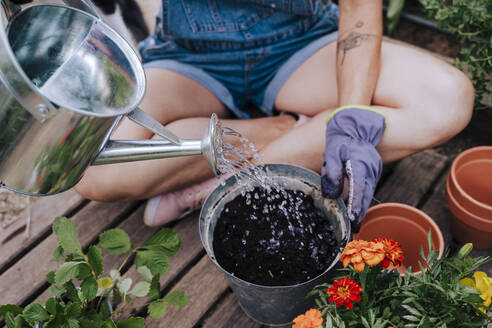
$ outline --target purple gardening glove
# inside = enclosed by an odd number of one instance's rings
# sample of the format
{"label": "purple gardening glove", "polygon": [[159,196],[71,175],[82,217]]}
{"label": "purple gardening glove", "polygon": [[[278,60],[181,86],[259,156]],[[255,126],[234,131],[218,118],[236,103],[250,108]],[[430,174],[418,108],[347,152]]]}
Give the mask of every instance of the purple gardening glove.
{"label": "purple gardening glove", "polygon": [[344,176],[346,175],[349,181],[349,195],[347,203],[348,215],[351,221],[353,232],[358,232],[360,224],[371,202],[375,188],[382,171],[382,160],[375,148],[379,143],[386,128],[385,117],[368,106],[348,106],[337,109],[328,121],[326,129],[326,143],[321,180],[323,196],[334,199],[340,197],[344,186]]}

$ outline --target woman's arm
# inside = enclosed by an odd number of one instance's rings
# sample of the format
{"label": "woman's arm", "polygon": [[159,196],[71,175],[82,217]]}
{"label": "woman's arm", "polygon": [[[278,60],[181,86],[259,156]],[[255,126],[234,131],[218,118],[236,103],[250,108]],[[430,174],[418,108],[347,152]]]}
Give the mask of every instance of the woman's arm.
{"label": "woman's arm", "polygon": [[382,0],[339,0],[339,26],[337,48],[337,74],[338,96],[338,105],[341,106],[358,104],[359,105],[370,105],[375,90],[380,68],[380,59],[382,36]]}

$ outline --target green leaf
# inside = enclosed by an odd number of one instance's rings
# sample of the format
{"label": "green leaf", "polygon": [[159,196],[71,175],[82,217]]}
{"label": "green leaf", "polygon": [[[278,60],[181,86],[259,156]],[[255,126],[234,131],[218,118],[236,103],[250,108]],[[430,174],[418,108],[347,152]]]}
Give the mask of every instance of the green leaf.
{"label": "green leaf", "polygon": [[9,312],[8,311],[5,315],[5,321],[7,328],[15,328],[15,320],[13,314]]}
{"label": "green leaf", "polygon": [[119,281],[117,285],[118,288],[121,293],[124,294],[128,293],[129,289],[130,290],[132,283],[132,279],[130,278],[126,278],[124,279]]}
{"label": "green leaf", "polygon": [[26,328],[30,327],[28,323],[21,317],[23,316],[17,316],[15,319],[14,324],[14,328]]}
{"label": "green leaf", "polygon": [[80,304],[78,303],[71,303],[67,305],[65,309],[65,315],[70,318],[76,318],[82,313],[82,309]]}
{"label": "green leaf", "polygon": [[41,322],[49,319],[49,313],[43,308],[41,304],[37,303],[32,303],[25,307],[23,311],[23,315],[26,321],[27,321],[32,324],[37,322]]}
{"label": "green leaf", "polygon": [[92,271],[90,267],[87,263],[84,262],[79,265],[79,271],[77,275],[77,277],[79,280],[83,280],[87,278],[92,276]]}
{"label": "green leaf", "polygon": [[154,249],[138,251],[135,258],[135,264],[137,268],[144,266],[148,267],[153,275],[160,274],[164,274],[168,272],[170,266],[168,257],[164,252]]}
{"label": "green leaf", "polygon": [[172,256],[176,254],[180,247],[181,241],[179,235],[173,230],[169,228],[162,228],[156,233],[146,242],[141,247],[150,249],[154,246],[160,246],[163,250],[167,256]]}
{"label": "green leaf", "polygon": [[8,304],[0,306],[0,317],[1,317],[5,316],[7,312],[9,312],[15,316],[21,314],[23,310],[22,308],[16,305],[12,304]]}
{"label": "green leaf", "polygon": [[160,301],[154,301],[150,303],[148,307],[148,314],[153,318],[160,318],[165,314],[166,310],[166,305]]}
{"label": "green leaf", "polygon": [[55,273],[56,272],[53,271],[49,272],[46,276],[46,281],[50,283],[51,284],[55,284]]}
{"label": "green leaf", "polygon": [[73,283],[73,282],[70,281],[64,284],[65,292],[66,297],[70,300],[74,302],[81,303],[81,302],[78,291]]}
{"label": "green leaf", "polygon": [[84,262],[66,262],[59,266],[60,267],[56,270],[55,277],[55,282],[58,284],[63,284],[77,277],[77,276],[79,272],[79,265]]}
{"label": "green leaf", "polygon": [[153,277],[151,272],[150,269],[145,266],[142,266],[138,268],[137,271],[142,277],[145,281],[151,282]]}
{"label": "green leaf", "polygon": [[98,279],[97,282],[99,288],[107,289],[112,287],[114,286],[114,282],[112,278],[110,277],[105,277]]}
{"label": "green leaf", "polygon": [[139,328],[143,327],[145,323],[145,319],[140,317],[132,317],[134,318],[130,318],[122,320],[117,323],[117,327],[120,328]]}
{"label": "green leaf", "polygon": [[102,275],[103,271],[103,264],[102,251],[99,247],[95,245],[91,245],[89,248],[87,255],[88,259],[88,261],[94,271],[96,276]]}
{"label": "green leaf", "polygon": [[82,294],[86,300],[92,300],[96,297],[97,293],[98,287],[97,281],[91,276],[83,281],[80,287],[81,287]]}
{"label": "green leaf", "polygon": [[71,318],[72,319],[68,319],[68,320],[64,325],[63,327],[66,328],[78,328],[80,327],[79,322],[78,320]]}
{"label": "green leaf", "polygon": [[143,297],[147,295],[149,293],[150,289],[150,283],[146,281],[142,281],[135,284],[135,285],[129,292],[129,294],[139,297]]}
{"label": "green leaf", "polygon": [[132,247],[131,241],[129,237],[126,232],[118,228],[114,228],[116,229],[111,229],[106,231],[99,235],[99,242],[101,246],[107,250],[110,254],[115,255],[119,255],[129,251]]}
{"label": "green leaf", "polygon": [[115,322],[114,322],[112,318],[108,318],[104,323],[106,328],[117,328],[117,326]]}
{"label": "green leaf", "polygon": [[55,298],[51,297],[46,301],[45,306],[46,309],[50,314],[55,315],[56,313],[56,302]]}
{"label": "green leaf", "polygon": [[156,299],[160,298],[160,275],[158,274],[159,275],[155,275],[152,279],[149,294],[148,292],[147,296],[152,299]]}
{"label": "green leaf", "polygon": [[63,290],[57,286],[55,285],[51,285],[53,286],[50,286],[49,290],[52,295],[56,297],[60,297],[63,293]]}
{"label": "green leaf", "polygon": [[54,221],[53,226],[53,230],[58,239],[61,246],[64,250],[70,253],[83,255],[82,250],[78,237],[77,230],[74,223],[70,220],[65,217],[57,217]]}
{"label": "green leaf", "polygon": [[60,246],[58,246],[53,252],[53,257],[55,261],[59,261],[63,256],[65,252],[63,248]]}
{"label": "green leaf", "polygon": [[185,295],[183,291],[182,291],[177,290],[170,293],[162,299],[166,302],[172,305],[180,307],[186,306],[189,302],[189,298]]}
{"label": "green leaf", "polygon": [[111,311],[108,304],[107,300],[104,300],[101,305],[99,313],[102,315],[102,320],[105,321],[106,319],[111,317]]}

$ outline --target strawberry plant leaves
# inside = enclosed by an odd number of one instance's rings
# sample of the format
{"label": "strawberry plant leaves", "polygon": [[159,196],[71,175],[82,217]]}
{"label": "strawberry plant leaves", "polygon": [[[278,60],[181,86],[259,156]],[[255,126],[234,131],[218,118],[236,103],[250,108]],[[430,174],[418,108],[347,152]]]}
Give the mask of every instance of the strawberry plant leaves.
{"label": "strawberry plant leaves", "polygon": [[142,250],[137,252],[135,259],[135,264],[137,268],[144,266],[148,267],[152,274],[153,275],[160,274],[164,274],[168,272],[170,266],[168,257],[167,257],[166,253],[156,249],[150,249],[146,250]]}
{"label": "strawberry plant leaves", "polygon": [[54,219],[53,227],[53,231],[57,237],[61,247],[65,250],[70,253],[82,255],[82,249],[78,237],[78,233],[75,224],[70,220],[65,217],[58,217]]}
{"label": "strawberry plant leaves", "polygon": [[88,261],[90,265],[94,271],[96,276],[102,275],[103,271],[103,264],[102,251],[99,247],[95,245],[91,245],[89,248],[88,253],[87,252]]}
{"label": "strawberry plant leaves", "polygon": [[71,280],[72,279],[76,278],[79,273],[79,265],[84,262],[66,262],[59,266],[55,273],[55,282],[58,284],[63,284]]}
{"label": "strawberry plant leaves", "polygon": [[132,244],[130,239],[127,233],[121,229],[117,228],[111,229],[106,231],[99,235],[99,242],[102,247],[107,250],[110,254],[115,255],[119,255],[124,253],[128,251],[132,248]]}
{"label": "strawberry plant leaves", "polygon": [[135,284],[135,285],[129,292],[129,294],[139,297],[143,297],[147,295],[149,293],[150,289],[150,283],[146,281],[142,281]]}
{"label": "strawberry plant leaves", "polygon": [[183,291],[182,291],[177,290],[170,293],[166,296],[162,300],[172,305],[180,307],[186,306],[189,302],[189,298],[185,295]]}
{"label": "strawberry plant leaves", "polygon": [[58,246],[53,252],[53,257],[55,261],[59,261],[63,256],[65,251],[64,250],[61,246]]}
{"label": "strawberry plant leaves", "polygon": [[168,256],[172,256],[176,254],[180,247],[181,241],[179,235],[173,230],[169,228],[162,228],[149,239],[142,247],[143,248],[151,249],[155,247],[160,247],[163,252]]}
{"label": "strawberry plant leaves", "polygon": [[83,281],[80,287],[81,287],[82,294],[86,300],[92,300],[97,296],[98,286],[97,281],[91,276]]}
{"label": "strawberry plant leaves", "polygon": [[160,318],[165,314],[166,310],[166,304],[165,304],[160,301],[154,301],[150,303],[148,307],[148,314],[153,318]]}
{"label": "strawberry plant leaves", "polygon": [[31,323],[32,324],[39,322],[41,322],[49,319],[49,313],[43,308],[41,304],[37,303],[32,303],[25,307],[23,311],[23,316],[27,322]]}
{"label": "strawberry plant leaves", "polygon": [[8,304],[0,306],[0,317],[1,317],[5,316],[7,312],[9,312],[15,316],[21,314],[23,310],[22,308],[16,305],[12,304]]}
{"label": "strawberry plant leaves", "polygon": [[140,317],[135,317],[126,319],[120,321],[116,324],[118,328],[139,328],[143,327],[145,323],[145,319]]}

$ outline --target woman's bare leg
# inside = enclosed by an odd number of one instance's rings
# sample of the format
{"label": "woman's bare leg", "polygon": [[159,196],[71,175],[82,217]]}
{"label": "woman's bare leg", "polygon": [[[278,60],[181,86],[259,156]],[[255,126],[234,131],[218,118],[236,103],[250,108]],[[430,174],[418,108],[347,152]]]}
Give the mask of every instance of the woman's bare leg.
{"label": "woman's bare leg", "polygon": [[[97,166],[89,168],[81,181],[75,188],[77,192],[89,199],[101,201],[110,201],[147,198],[179,189],[204,180],[214,175],[212,171],[202,156],[192,156]],[[208,125],[210,114],[215,113],[222,118],[228,118],[230,114],[216,97],[200,84],[189,78],[174,72],[158,69],[151,69],[146,71],[148,83],[147,93],[140,107],[159,121],[166,125],[168,129],[183,138],[201,139]],[[272,140],[278,137],[293,126],[294,120],[291,116],[287,116],[263,118],[251,120],[222,120],[224,125],[232,128],[240,132],[257,145],[260,149]],[[125,118],[113,135],[113,139],[145,139],[156,138],[151,132]]]}
{"label": "woman's bare leg", "polygon": [[[443,142],[455,135],[467,125],[471,117],[474,98],[474,90],[469,80],[461,71],[423,51],[397,43],[385,41],[382,46],[381,69],[373,100],[373,105],[379,107],[387,116],[388,128],[377,149],[385,162],[393,161]],[[336,44],[332,43],[319,51],[307,60],[289,79],[279,92],[276,101],[276,107],[281,110],[300,113],[314,117],[311,121],[290,131],[267,146],[263,150],[265,162],[285,162],[304,166],[320,172],[325,143],[325,120],[331,110],[338,106],[335,62]]]}

